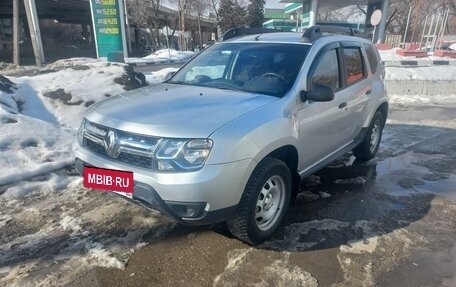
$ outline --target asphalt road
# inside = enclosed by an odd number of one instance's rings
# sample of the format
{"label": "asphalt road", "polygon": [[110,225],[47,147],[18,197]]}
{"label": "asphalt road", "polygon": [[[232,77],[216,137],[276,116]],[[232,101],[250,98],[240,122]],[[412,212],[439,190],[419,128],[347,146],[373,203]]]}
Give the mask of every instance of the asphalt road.
{"label": "asphalt road", "polygon": [[281,230],[275,237],[261,246],[253,248],[231,237],[223,224],[209,227],[192,228],[178,225],[172,232],[134,252],[124,270],[109,268],[96,268],[79,277],[69,286],[448,286],[456,286],[456,108],[419,105],[406,107],[393,105],[380,150],[376,159],[364,164],[356,162],[350,154],[303,181],[296,203],[291,209]]}

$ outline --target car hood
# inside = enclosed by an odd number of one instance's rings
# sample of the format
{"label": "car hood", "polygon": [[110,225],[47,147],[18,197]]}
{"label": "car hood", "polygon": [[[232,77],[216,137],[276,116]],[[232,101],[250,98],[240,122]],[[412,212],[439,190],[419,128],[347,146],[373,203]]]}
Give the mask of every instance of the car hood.
{"label": "car hood", "polygon": [[164,137],[191,138],[205,138],[219,128],[231,121],[243,115],[279,99],[275,97],[236,91],[204,87],[164,83],[135,90],[126,93],[103,101],[91,106],[84,116],[90,121],[113,128],[140,134]]}

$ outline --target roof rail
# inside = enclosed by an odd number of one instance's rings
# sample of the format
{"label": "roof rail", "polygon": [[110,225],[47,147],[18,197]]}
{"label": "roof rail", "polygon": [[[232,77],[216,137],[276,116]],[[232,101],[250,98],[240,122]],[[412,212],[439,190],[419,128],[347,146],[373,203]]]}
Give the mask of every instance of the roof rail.
{"label": "roof rail", "polygon": [[317,39],[323,36],[323,33],[330,34],[340,34],[352,36],[361,36],[362,34],[357,30],[350,28],[352,27],[348,27],[329,25],[320,25],[322,26],[314,25],[316,26],[312,26],[305,30],[303,34],[302,39],[301,41],[305,43],[311,43],[315,41]]}
{"label": "roof rail", "polygon": [[271,33],[278,32],[282,32],[282,29],[278,29],[260,28],[256,28],[236,27],[238,28],[233,28],[225,32],[219,39],[221,41],[225,41],[229,39],[246,35],[259,34]]}

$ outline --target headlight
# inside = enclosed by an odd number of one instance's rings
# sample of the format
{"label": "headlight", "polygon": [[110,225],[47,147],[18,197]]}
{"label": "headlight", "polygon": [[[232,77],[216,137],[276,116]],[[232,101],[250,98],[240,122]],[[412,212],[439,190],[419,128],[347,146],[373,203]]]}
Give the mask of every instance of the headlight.
{"label": "headlight", "polygon": [[77,133],[77,138],[78,144],[82,146],[83,142],[83,139],[86,126],[87,121],[84,117],[81,123],[81,124]]}
{"label": "headlight", "polygon": [[165,139],[160,146],[156,153],[157,165],[158,171],[194,171],[202,168],[208,157],[213,145],[212,140],[206,139]]}

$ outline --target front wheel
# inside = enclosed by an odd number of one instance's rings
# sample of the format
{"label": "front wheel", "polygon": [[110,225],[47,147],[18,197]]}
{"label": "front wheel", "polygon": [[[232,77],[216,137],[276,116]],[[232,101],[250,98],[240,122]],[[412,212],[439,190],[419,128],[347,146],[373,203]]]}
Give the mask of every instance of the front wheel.
{"label": "front wheel", "polygon": [[383,114],[379,111],[377,111],[372,120],[367,132],[365,139],[353,150],[353,154],[354,154],[356,158],[362,161],[367,161],[373,158],[376,154],[378,150],[380,143],[385,122]]}
{"label": "front wheel", "polygon": [[241,240],[253,245],[259,244],[270,238],[280,225],[289,206],[291,191],[291,175],[287,166],[283,161],[272,158],[264,158],[258,165],[253,172],[248,182],[235,215],[227,221],[228,228],[232,234]]}

